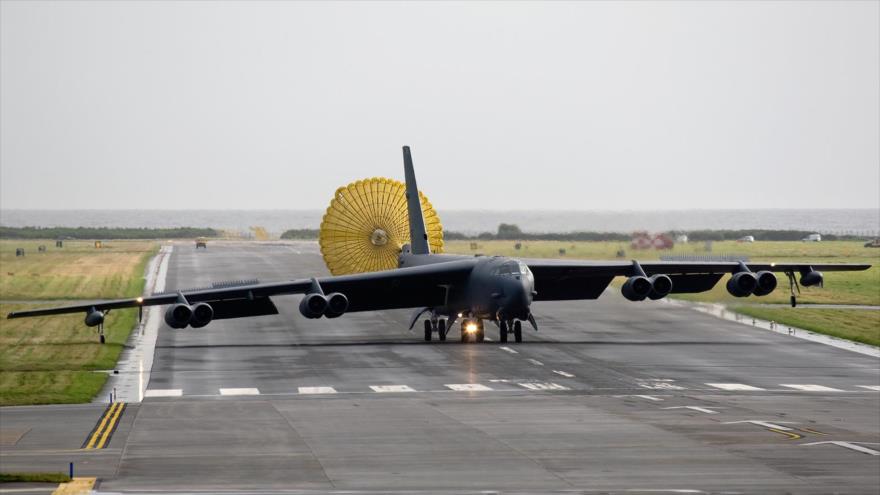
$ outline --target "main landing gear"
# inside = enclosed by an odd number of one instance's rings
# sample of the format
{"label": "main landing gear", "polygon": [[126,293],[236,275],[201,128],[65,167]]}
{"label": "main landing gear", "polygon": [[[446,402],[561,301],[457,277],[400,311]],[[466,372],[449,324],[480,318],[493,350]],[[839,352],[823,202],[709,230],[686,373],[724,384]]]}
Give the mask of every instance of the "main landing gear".
{"label": "main landing gear", "polygon": [[502,320],[499,324],[499,340],[502,344],[507,342],[509,333],[513,333],[515,342],[519,343],[522,342],[522,324],[520,320],[512,321]]}
{"label": "main landing gear", "polygon": [[432,341],[433,333],[437,332],[438,340],[445,341],[447,332],[446,323],[446,319],[438,319],[434,321],[430,320],[425,320],[424,325],[424,341]]}

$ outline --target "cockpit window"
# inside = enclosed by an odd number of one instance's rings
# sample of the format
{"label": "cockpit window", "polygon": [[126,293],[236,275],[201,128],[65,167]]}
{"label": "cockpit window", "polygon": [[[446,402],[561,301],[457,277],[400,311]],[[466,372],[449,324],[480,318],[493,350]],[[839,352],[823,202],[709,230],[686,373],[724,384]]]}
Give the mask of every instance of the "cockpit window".
{"label": "cockpit window", "polygon": [[511,277],[525,276],[532,280],[532,275],[530,270],[524,263],[516,261],[508,261],[498,266],[493,270],[493,274]]}

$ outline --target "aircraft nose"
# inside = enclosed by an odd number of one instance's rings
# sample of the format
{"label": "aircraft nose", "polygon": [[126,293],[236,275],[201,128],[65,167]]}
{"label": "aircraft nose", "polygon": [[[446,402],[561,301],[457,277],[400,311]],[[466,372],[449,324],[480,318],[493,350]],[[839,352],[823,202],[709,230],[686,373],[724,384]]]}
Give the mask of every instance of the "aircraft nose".
{"label": "aircraft nose", "polygon": [[530,304],[530,289],[526,287],[527,284],[518,281],[508,284],[505,288],[505,295],[503,307],[503,312],[513,317],[520,317],[528,312]]}

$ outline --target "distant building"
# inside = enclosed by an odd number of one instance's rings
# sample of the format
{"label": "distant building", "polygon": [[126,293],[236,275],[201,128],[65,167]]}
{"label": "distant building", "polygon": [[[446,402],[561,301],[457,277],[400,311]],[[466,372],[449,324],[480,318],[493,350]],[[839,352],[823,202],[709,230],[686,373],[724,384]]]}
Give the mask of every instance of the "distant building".
{"label": "distant building", "polygon": [[815,234],[810,234],[801,240],[804,242],[820,242],[821,240],[821,235],[817,233],[813,233]]}
{"label": "distant building", "polygon": [[676,236],[675,241],[677,243],[687,243],[688,241],[688,236],[684,234],[679,234],[681,235]]}
{"label": "distant building", "polygon": [[737,242],[742,242],[751,243],[755,242],[755,237],[751,235],[747,235],[737,239]]}

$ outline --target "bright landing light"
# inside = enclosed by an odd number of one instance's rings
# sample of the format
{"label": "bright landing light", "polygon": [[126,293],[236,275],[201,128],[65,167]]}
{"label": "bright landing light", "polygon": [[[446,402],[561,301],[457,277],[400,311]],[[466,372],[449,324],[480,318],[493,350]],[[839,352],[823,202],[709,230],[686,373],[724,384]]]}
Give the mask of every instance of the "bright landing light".
{"label": "bright landing light", "polygon": [[474,323],[468,323],[465,327],[466,332],[469,333],[474,333],[478,330],[478,326]]}

